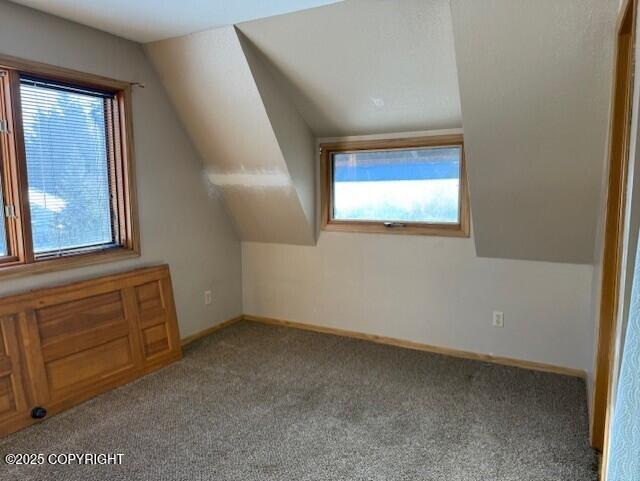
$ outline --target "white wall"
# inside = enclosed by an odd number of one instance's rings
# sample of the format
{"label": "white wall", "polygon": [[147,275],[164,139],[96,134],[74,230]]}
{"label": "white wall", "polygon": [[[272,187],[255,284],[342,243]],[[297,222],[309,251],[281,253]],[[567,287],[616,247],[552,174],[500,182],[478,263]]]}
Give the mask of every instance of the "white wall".
{"label": "white wall", "polygon": [[[129,269],[133,267],[168,262],[171,269],[181,335],[186,336],[242,313],[240,244],[220,201],[202,176],[201,162],[178,120],[156,75],[139,45],[101,32],[0,0],[0,53],[74,69],[118,79],[146,83],[146,89],[135,89],[133,99],[133,123],[141,237],[142,257],[134,260],[20,278],[0,280],[0,295],[8,294]],[[204,289],[213,289],[214,303],[208,307],[203,302]]]}
{"label": "white wall", "polygon": [[[591,334],[588,329],[592,266],[482,258],[476,256],[472,239],[322,232],[317,247],[307,247],[244,242],[243,247],[244,313],[381,335],[434,345],[546,363],[585,370],[591,367]],[[505,312],[505,327],[501,329],[490,327],[493,309]]]}
{"label": "white wall", "polygon": [[[474,239],[355,233],[321,232],[317,246],[298,246],[243,242],[243,295],[244,313],[380,335],[433,345],[587,370],[591,369],[593,360],[593,330],[590,326],[593,267],[589,265],[483,258],[476,256]],[[505,312],[505,328],[498,329],[491,326],[493,309]],[[349,140],[378,138],[382,136],[346,137]],[[393,136],[426,135],[430,132],[415,132]],[[319,139],[323,142],[337,139]]]}

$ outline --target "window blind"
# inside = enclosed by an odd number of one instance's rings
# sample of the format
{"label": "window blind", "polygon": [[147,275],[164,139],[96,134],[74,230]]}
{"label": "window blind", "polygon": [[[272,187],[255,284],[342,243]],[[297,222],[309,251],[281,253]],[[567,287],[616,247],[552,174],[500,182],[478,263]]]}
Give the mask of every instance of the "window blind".
{"label": "window blind", "polygon": [[99,248],[115,245],[117,238],[115,212],[113,208],[112,169],[113,149],[107,133],[112,120],[113,94],[22,76],[20,89],[28,182],[28,191],[34,251],[36,256],[61,255],[83,249]]}

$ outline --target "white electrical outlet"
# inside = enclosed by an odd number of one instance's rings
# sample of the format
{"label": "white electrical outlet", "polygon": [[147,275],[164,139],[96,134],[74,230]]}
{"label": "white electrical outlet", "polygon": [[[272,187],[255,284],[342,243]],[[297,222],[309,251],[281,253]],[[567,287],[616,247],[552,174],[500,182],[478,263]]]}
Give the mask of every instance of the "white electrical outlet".
{"label": "white electrical outlet", "polygon": [[493,319],[492,326],[500,328],[504,327],[504,313],[501,311],[493,311]]}
{"label": "white electrical outlet", "polygon": [[212,291],[210,290],[208,290],[204,292],[204,299],[205,305],[210,305],[212,302]]}

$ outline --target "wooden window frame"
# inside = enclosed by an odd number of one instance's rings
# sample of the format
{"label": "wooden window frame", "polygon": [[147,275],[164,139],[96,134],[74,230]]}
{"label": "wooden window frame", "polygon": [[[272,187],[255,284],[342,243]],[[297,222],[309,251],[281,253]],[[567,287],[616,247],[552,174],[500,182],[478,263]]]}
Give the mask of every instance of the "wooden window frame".
{"label": "wooden window frame", "polygon": [[[456,237],[470,237],[469,204],[463,135],[448,135],[375,140],[347,141],[320,144],[321,194],[321,228],[326,231],[421,235]],[[459,224],[443,223],[403,222],[390,226],[386,226],[384,221],[337,220],[333,218],[333,167],[332,156],[337,153],[367,151],[403,150],[417,148],[453,147],[458,145],[461,149],[460,167],[459,212]]]}
{"label": "wooden window frame", "polygon": [[[140,249],[134,161],[131,97],[131,84],[129,83],[67,69],[0,55],[0,71],[7,74],[0,74],[0,118],[7,121],[8,133],[0,133],[0,169],[5,205],[12,205],[16,215],[6,221],[9,256],[0,258],[0,278],[61,270],[140,256]],[[31,230],[25,146],[21,114],[20,91],[20,75],[27,75],[47,80],[66,83],[90,89],[105,91],[114,94],[112,120],[114,125],[108,132],[113,147],[110,162],[112,186],[115,192],[112,208],[117,210],[117,237],[118,245],[86,250],[59,256],[49,256],[38,259],[34,254]],[[6,214],[1,212],[3,222]]]}

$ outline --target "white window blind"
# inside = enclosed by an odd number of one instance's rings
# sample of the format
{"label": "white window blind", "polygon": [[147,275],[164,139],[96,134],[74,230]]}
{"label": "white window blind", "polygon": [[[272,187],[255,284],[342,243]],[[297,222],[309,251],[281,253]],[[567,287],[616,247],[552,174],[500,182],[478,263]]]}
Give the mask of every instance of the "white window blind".
{"label": "white window blind", "polygon": [[21,77],[20,89],[28,181],[28,191],[34,251],[36,257],[63,255],[85,249],[106,248],[117,244],[116,214],[113,203],[114,182],[112,168],[113,150],[109,134],[112,124],[113,98],[112,94],[30,77]]}

